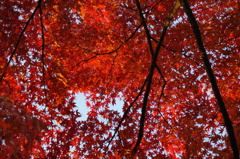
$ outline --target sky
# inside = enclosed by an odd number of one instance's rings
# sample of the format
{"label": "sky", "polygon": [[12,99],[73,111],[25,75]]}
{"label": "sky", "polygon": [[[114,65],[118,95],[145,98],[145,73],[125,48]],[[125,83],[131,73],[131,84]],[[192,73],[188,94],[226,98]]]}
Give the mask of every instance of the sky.
{"label": "sky", "polygon": [[80,120],[86,120],[87,118],[87,114],[90,109],[86,106],[86,99],[83,93],[80,93],[76,95],[76,97],[75,101],[78,109],[82,116],[81,116]]}
{"label": "sky", "polygon": [[[78,93],[76,96],[76,97],[75,101],[79,112],[81,113],[81,117],[78,119],[82,120],[86,120],[88,116],[87,117],[87,113],[91,110],[86,106],[86,99],[83,93]],[[113,107],[113,105],[110,105],[110,109],[120,111],[118,112],[122,115],[123,114],[122,110],[123,104],[124,102],[119,99],[116,99],[116,103]]]}

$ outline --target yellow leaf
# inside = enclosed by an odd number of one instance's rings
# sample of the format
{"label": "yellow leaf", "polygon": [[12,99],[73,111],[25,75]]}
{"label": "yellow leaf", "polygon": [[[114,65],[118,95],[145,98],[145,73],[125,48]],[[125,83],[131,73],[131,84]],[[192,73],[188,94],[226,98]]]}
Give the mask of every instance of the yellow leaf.
{"label": "yellow leaf", "polygon": [[58,77],[57,78],[58,80],[62,82],[65,86],[68,86],[67,81],[67,79],[61,74],[63,73],[56,73]]}

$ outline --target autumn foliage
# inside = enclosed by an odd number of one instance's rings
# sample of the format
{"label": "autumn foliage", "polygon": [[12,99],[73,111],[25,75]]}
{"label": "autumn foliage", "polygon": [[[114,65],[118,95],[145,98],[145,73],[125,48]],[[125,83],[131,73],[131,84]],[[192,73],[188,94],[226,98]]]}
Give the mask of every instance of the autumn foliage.
{"label": "autumn foliage", "polygon": [[[1,0],[0,5],[0,83],[0,156],[7,158],[140,158],[238,158],[240,143],[240,52],[239,4],[238,0],[208,0],[202,1],[188,0],[71,0],[67,1],[57,0]],[[87,105],[90,109],[87,120],[79,120],[81,113],[81,107],[79,112],[74,101],[77,93],[84,93],[87,99]],[[120,106],[115,100],[122,100],[124,104]],[[122,109],[122,114],[111,107]]]}

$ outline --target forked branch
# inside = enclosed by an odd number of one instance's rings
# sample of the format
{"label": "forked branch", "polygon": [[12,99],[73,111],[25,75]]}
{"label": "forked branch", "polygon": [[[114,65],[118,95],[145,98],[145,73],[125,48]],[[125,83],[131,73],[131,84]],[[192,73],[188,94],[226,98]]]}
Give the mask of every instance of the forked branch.
{"label": "forked branch", "polygon": [[[147,82],[146,89],[144,96],[142,109],[140,121],[140,125],[137,142],[136,143],[132,151],[132,156],[136,156],[135,155],[143,137],[144,129],[145,118],[147,109],[148,98],[150,93],[153,75],[154,74],[154,70],[156,67],[156,63],[158,55],[166,34],[168,28],[173,16],[176,11],[180,6],[180,4],[178,0],[177,1],[174,7],[166,19],[164,29],[163,27],[162,33],[156,48],[153,54],[152,60],[149,73],[149,77]],[[138,9],[139,13],[139,15],[143,23],[145,30],[150,50],[152,53],[153,47],[151,44],[151,37],[147,27],[146,22],[144,18],[140,4],[138,0],[136,0],[136,5]]]}

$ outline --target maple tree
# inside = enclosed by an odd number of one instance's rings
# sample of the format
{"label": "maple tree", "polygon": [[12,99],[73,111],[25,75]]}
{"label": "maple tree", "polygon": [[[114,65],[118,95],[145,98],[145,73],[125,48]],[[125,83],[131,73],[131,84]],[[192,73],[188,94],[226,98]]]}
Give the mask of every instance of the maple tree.
{"label": "maple tree", "polygon": [[[239,57],[240,32],[239,25],[239,4],[237,0],[208,1],[184,0],[76,0],[67,1],[55,0],[50,1],[42,0],[35,1],[29,0],[1,0],[0,5],[1,16],[0,23],[1,56],[0,61],[0,117],[0,130],[1,136],[0,155],[9,158],[76,158],[80,157],[91,158],[147,158],[239,158],[240,136],[240,79],[239,72],[240,68]],[[80,114],[74,101],[75,95],[80,92],[84,93],[87,98],[87,104],[90,109],[87,120],[79,120]],[[119,107],[116,103],[117,98],[125,102],[122,106],[123,116],[116,110],[111,109],[111,105]]]}

